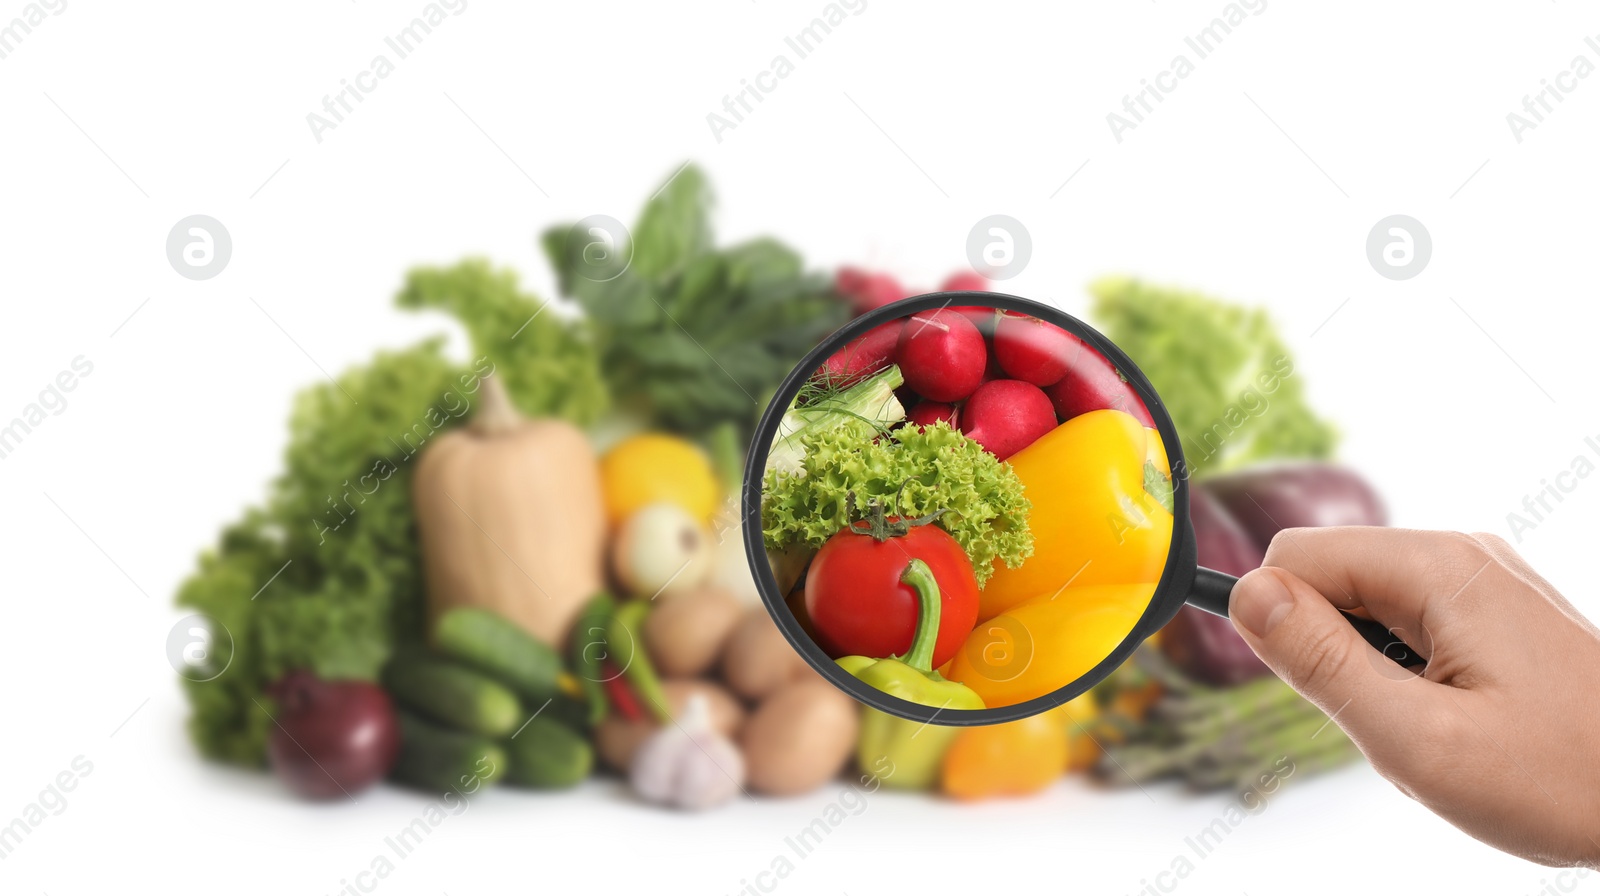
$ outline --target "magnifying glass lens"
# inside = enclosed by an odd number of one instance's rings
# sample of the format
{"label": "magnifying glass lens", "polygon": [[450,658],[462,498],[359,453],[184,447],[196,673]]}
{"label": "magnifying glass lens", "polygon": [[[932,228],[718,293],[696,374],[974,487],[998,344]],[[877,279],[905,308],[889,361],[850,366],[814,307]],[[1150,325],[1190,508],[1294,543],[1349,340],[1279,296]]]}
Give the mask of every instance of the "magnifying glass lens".
{"label": "magnifying glass lens", "polygon": [[973,724],[1019,717],[1054,706],[1102,675],[1145,620],[1174,548],[1175,491],[1164,410],[1132,364],[1089,327],[1046,306],[982,292],[911,299],[858,320],[812,354],[778,393],[759,433],[746,502],[759,504],[759,546],[750,543],[764,597],[784,631],[819,672],[867,703],[894,714],[945,724]]}

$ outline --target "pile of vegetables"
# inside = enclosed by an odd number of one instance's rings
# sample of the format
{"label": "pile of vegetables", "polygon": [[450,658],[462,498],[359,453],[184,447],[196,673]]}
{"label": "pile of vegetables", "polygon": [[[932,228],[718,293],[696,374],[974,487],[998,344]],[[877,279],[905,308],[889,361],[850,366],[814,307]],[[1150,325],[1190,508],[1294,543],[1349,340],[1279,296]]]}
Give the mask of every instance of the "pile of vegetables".
{"label": "pile of vegetables", "polygon": [[[804,794],[856,765],[888,786],[972,799],[1033,793],[1066,773],[1123,764],[1145,775],[1175,773],[1200,786],[1223,786],[1320,715],[1264,671],[1226,622],[1186,613],[1161,637],[1160,648],[1065,707],[1003,726],[923,729],[858,706],[805,664],[760,605],[744,556],[735,495],[746,445],[764,401],[805,351],[848,318],[910,294],[888,275],[847,268],[831,278],[806,271],[797,253],[770,239],[716,246],[705,177],[690,165],[667,181],[633,223],[628,268],[608,279],[588,279],[563,227],[542,238],[565,299],[553,304],[520,289],[515,275],[477,260],[410,271],[395,298],[400,308],[449,314],[470,337],[467,361],[445,355],[442,337],[385,353],[297,396],[283,470],[264,501],[226,529],[177,596],[232,635],[216,640],[221,677],[185,682],[193,741],[207,758],[273,769],[291,791],[311,799],[341,799],[386,777],[408,787],[466,797],[496,783],[539,789],[570,787],[598,772],[622,776],[641,800],[691,811],[741,796]],[[1105,357],[1045,322],[976,308],[945,308],[873,329],[824,363],[784,419],[763,475],[762,537],[801,623],[854,675],[910,699],[960,709],[1019,702],[1074,678],[1122,638],[1146,603],[1168,546],[1173,472],[1144,407]],[[1257,460],[1327,458],[1333,431],[1310,412],[1270,322],[1253,312],[1124,280],[1096,285],[1096,318],[1172,401],[1193,473],[1206,476],[1192,492],[1202,563],[1237,573],[1257,564],[1274,526],[1381,520],[1375,496],[1350,473],[1319,464],[1259,470]],[[985,634],[1014,625],[1053,636],[1023,675],[996,674]],[[1114,541],[1081,519],[1115,510],[1131,524]],[[1322,765],[1348,760],[1348,742],[1330,725]],[[942,289],[985,289],[970,272],[947,279]]]}
{"label": "pile of vegetables", "polygon": [[[284,467],[264,502],[227,527],[178,592],[178,603],[209,616],[232,637],[214,639],[228,673],[212,681],[182,683],[193,709],[189,730],[203,756],[250,767],[265,764],[275,705],[267,688],[293,671],[310,672],[322,680],[374,680],[398,646],[423,640],[428,608],[412,485],[420,453],[434,440],[458,428],[482,399],[480,384],[493,375],[522,415],[584,427],[634,430],[650,426],[711,443],[718,433],[736,458],[742,447],[725,421],[752,426],[761,408],[743,394],[718,415],[699,416],[692,406],[720,388],[734,389],[700,349],[681,350],[690,336],[710,348],[748,340],[716,357],[752,396],[765,396],[812,344],[849,314],[825,279],[802,271],[797,254],[771,239],[720,249],[711,244],[709,191],[702,173],[689,165],[646,205],[631,233],[635,275],[613,283],[657,290],[631,304],[603,297],[589,281],[571,277],[568,290],[587,313],[578,317],[520,289],[514,274],[477,260],[409,272],[395,301],[403,309],[446,311],[471,337],[470,361],[445,356],[442,338],[387,352],[299,394],[290,417]],[[664,353],[643,373],[617,361],[630,345],[642,353]],[[573,535],[552,524],[548,549],[558,555]],[[532,506],[518,511],[522,521],[547,511]],[[458,510],[443,499],[442,524]]]}

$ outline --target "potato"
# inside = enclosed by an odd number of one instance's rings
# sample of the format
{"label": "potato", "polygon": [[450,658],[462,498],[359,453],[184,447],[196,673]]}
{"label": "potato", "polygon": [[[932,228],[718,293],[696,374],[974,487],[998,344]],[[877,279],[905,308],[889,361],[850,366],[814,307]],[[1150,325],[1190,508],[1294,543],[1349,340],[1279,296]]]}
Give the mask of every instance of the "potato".
{"label": "potato", "polygon": [[642,635],[647,653],[660,673],[672,677],[695,677],[703,674],[713,666],[743,614],[743,605],[729,590],[708,586],[684,591],[670,591],[657,599],[644,624]]}
{"label": "potato", "polygon": [[748,609],[727,643],[721,666],[724,680],[734,692],[749,700],[759,700],[809,672],[810,668],[804,659],[789,643],[762,606]]}
{"label": "potato", "polygon": [[[724,688],[710,681],[687,679],[663,680],[662,687],[675,716],[683,711],[690,695],[697,693],[705,695],[713,729],[731,739],[737,735],[745,722],[745,711],[737,699]],[[636,751],[659,726],[653,719],[630,721],[612,712],[596,727],[595,736],[597,751],[606,765],[618,771],[626,772]]]}
{"label": "potato", "polygon": [[859,713],[853,700],[822,680],[805,680],[788,684],[763,701],[744,726],[740,742],[745,755],[748,785],[755,791],[774,796],[794,795],[811,791],[838,775],[852,754],[859,728]]}

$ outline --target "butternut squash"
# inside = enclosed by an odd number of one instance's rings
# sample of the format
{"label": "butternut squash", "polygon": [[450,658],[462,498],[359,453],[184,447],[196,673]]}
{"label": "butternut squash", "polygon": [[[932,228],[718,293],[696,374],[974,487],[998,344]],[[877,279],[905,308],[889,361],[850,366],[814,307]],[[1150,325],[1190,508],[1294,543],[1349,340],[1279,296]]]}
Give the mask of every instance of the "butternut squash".
{"label": "butternut squash", "polygon": [[412,485],[431,623],[453,606],[474,606],[497,613],[548,644],[559,647],[586,601],[603,588],[606,528],[597,459],[585,434],[565,421],[523,418],[512,404],[498,376],[483,379],[481,402],[469,424],[439,437],[420,456]]}

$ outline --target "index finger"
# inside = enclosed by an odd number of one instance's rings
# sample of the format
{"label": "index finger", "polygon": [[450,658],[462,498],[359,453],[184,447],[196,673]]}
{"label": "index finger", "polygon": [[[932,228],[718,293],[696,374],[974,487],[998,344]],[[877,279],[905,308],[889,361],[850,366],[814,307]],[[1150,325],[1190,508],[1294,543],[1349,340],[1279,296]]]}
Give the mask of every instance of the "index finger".
{"label": "index finger", "polygon": [[1372,527],[1331,527],[1283,530],[1272,541],[1263,564],[1287,569],[1315,588],[1339,608],[1376,619],[1429,658],[1433,655],[1432,638],[1460,619],[1470,602],[1455,600],[1473,586],[1495,561],[1481,543],[1462,533]]}

